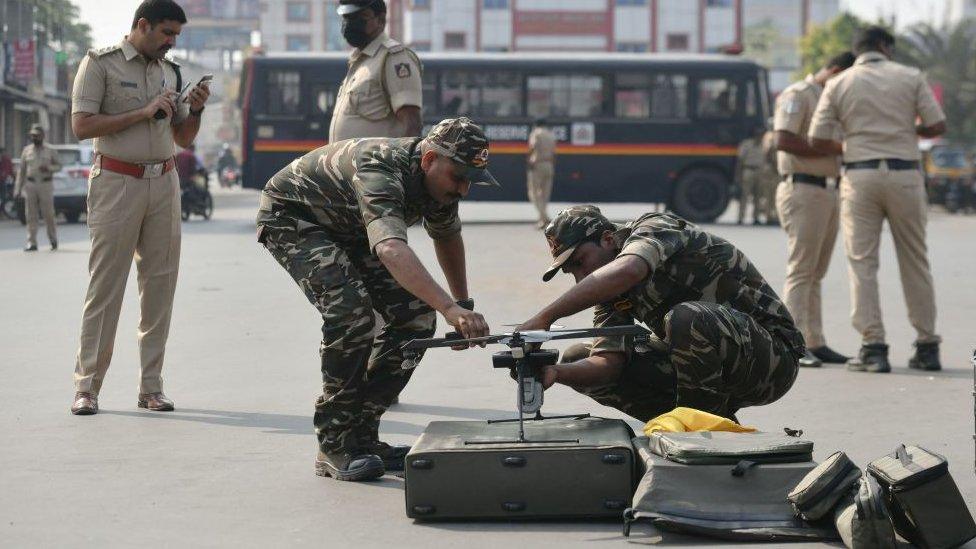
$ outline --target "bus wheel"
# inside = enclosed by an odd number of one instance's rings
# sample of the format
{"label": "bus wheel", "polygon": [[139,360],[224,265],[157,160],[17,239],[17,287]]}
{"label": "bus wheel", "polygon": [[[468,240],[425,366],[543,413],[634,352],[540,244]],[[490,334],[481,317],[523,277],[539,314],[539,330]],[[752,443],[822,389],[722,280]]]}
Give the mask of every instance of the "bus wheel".
{"label": "bus wheel", "polygon": [[692,169],[682,175],[677,181],[673,190],[669,207],[680,216],[692,222],[714,222],[726,209],[730,199],[730,187],[726,178],[718,171],[706,169]]}

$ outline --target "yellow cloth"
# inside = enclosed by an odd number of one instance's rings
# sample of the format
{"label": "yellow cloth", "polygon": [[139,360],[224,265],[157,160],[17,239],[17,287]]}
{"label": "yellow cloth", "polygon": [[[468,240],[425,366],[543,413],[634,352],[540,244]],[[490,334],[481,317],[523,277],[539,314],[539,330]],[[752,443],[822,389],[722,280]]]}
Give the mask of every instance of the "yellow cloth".
{"label": "yellow cloth", "polygon": [[655,432],[721,431],[736,432],[755,432],[756,428],[741,425],[726,418],[692,408],[678,407],[673,410],[654,418],[647,423],[643,431],[648,436]]}

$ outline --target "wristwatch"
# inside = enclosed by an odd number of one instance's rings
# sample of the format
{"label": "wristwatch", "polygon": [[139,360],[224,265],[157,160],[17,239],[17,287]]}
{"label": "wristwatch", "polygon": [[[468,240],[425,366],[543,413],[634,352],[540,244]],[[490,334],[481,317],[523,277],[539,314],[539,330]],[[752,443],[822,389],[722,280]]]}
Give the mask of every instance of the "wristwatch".
{"label": "wristwatch", "polygon": [[456,301],[456,304],[462,308],[470,311],[474,311],[474,300],[470,298],[465,299]]}

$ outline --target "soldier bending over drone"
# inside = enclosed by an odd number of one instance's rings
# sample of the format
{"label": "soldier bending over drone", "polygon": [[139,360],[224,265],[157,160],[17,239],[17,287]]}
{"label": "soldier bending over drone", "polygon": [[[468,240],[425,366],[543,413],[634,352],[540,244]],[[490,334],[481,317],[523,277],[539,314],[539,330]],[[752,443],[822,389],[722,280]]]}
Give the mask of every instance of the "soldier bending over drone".
{"label": "soldier bending over drone", "polygon": [[647,214],[619,229],[593,206],[577,206],[562,211],[544,230],[554,261],[542,278],[547,282],[560,270],[575,277],[577,284],[518,328],[522,330],[547,329],[554,321],[595,306],[594,325],[598,327],[631,324],[636,320],[650,327],[657,337],[646,352],[637,353],[631,340],[619,337],[596,338],[591,345],[577,344],[566,350],[560,363],[543,370],[543,385],[547,388],[559,382],[644,422],[681,405],[732,418],[740,408],[771,403],[783,396],[791,387],[797,375],[798,359],[804,355],[804,340],[780,299],[742,252],[728,242],[672,214]]}

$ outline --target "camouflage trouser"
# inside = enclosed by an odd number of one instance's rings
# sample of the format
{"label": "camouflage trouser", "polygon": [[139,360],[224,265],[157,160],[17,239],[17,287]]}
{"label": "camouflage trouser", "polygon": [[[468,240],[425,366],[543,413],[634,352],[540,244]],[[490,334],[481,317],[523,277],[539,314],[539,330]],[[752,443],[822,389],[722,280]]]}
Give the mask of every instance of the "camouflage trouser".
{"label": "camouflage trouser", "polygon": [[[323,393],[316,401],[313,420],[320,447],[323,451],[354,450],[369,439],[374,440],[381,416],[405,386],[413,371],[402,369],[403,356],[398,347],[410,339],[431,337],[435,329],[436,316],[434,310],[400,286],[365,244],[340,243],[325,230],[315,229],[296,230],[294,221],[278,218],[261,224],[263,244],[297,283],[323,317],[323,339],[320,347]],[[385,322],[374,339],[374,308]]]}
{"label": "camouflage trouser", "polygon": [[[777,336],[773,336],[750,316],[730,308],[712,303],[698,302],[685,302],[674,307],[665,317],[667,352],[633,353],[617,383],[607,386],[575,389],[604,405],[615,408],[642,421],[647,421],[678,406],[694,408],[730,418],[741,408],[771,403],[783,396],[792,386],[798,371],[797,358]],[[561,360],[565,364],[589,356],[589,344],[577,344],[566,350]]]}

